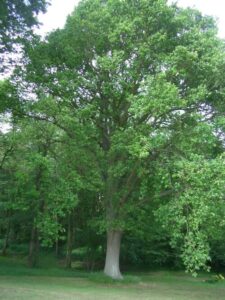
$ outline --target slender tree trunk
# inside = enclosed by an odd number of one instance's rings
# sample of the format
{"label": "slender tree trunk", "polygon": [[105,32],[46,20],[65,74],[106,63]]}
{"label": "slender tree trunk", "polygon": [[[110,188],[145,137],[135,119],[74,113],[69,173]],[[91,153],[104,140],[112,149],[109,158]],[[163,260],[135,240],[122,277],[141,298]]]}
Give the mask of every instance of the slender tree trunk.
{"label": "slender tree trunk", "polygon": [[66,268],[71,268],[72,260],[72,253],[73,245],[74,227],[73,218],[73,214],[68,217],[68,224],[67,239],[67,243],[66,260]]}
{"label": "slender tree trunk", "polygon": [[[59,239],[58,234],[55,240],[55,255],[57,259],[59,256]],[[58,223],[58,219],[56,215],[56,221],[55,219],[56,223]]]}
{"label": "slender tree trunk", "polygon": [[104,273],[114,279],[121,279],[123,278],[121,274],[119,264],[120,248],[121,242],[122,232],[118,230],[109,230],[107,233],[107,247],[105,264]]}
{"label": "slender tree trunk", "polygon": [[39,250],[39,246],[38,231],[36,227],[34,226],[33,226],[31,234],[30,244],[28,260],[28,265],[31,267],[33,267],[37,266],[38,260]]}
{"label": "slender tree trunk", "polygon": [[9,243],[10,228],[10,224],[8,224],[6,233],[4,242],[2,250],[2,255],[5,256],[7,255],[7,250]]}
{"label": "slender tree trunk", "polygon": [[58,237],[55,241],[55,256],[58,257],[59,257],[59,242]]}

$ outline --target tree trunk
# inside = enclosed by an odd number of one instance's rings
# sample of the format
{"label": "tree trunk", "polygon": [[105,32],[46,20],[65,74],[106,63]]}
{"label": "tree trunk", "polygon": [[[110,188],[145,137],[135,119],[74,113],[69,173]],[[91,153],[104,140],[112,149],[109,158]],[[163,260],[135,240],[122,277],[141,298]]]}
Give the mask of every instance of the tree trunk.
{"label": "tree trunk", "polygon": [[73,243],[74,227],[73,218],[73,214],[68,217],[68,224],[67,239],[67,243],[66,260],[66,268],[71,268],[72,260],[72,255]]}
{"label": "tree trunk", "polygon": [[55,255],[58,259],[59,255],[59,242],[58,237],[55,241]]}
{"label": "tree trunk", "polygon": [[8,224],[5,238],[2,251],[2,255],[5,256],[7,255],[7,250],[9,242],[10,228],[10,224]]}
{"label": "tree trunk", "polygon": [[34,267],[37,266],[38,261],[39,247],[38,231],[36,227],[34,226],[33,226],[31,234],[30,247],[29,249],[28,264],[30,267]]}
{"label": "tree trunk", "polygon": [[123,278],[120,272],[119,261],[122,232],[118,230],[109,230],[107,233],[107,248],[105,264],[104,273],[108,276],[114,279],[121,279]]}

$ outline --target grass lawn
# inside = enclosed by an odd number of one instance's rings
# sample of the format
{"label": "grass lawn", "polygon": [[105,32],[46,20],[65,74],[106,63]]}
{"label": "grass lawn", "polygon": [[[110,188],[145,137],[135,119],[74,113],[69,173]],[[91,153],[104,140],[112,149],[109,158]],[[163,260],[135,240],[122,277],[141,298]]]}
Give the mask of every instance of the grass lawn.
{"label": "grass lawn", "polygon": [[215,299],[220,300],[225,299],[225,281],[210,283],[204,281],[209,275],[202,275],[198,278],[194,278],[182,272],[173,272],[165,271],[125,274],[125,278],[121,283],[107,278],[102,273],[92,273],[73,271],[68,271],[57,268],[51,268],[47,269],[41,268],[31,270],[22,265],[17,260],[15,261],[0,258],[0,300],[33,300],[31,299],[45,300],[58,299],[63,300],[72,299],[87,300],[92,299],[105,300],[112,300],[116,299],[125,300],[131,299],[168,300],[190,300],[194,299],[198,300]]}

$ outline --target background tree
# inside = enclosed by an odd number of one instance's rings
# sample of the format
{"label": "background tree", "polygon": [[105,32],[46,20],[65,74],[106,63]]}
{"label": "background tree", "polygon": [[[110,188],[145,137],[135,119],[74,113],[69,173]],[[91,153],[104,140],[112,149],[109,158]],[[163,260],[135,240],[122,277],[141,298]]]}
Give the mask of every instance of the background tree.
{"label": "background tree", "polygon": [[10,56],[7,54],[12,53],[16,54],[19,50],[18,46],[23,44],[32,37],[32,30],[35,26],[39,24],[37,17],[38,13],[46,11],[47,1],[43,0],[34,0],[28,1],[22,0],[2,0],[0,4],[0,25],[1,23],[0,32],[0,61],[1,65],[0,72],[10,65],[15,58],[15,56]]}

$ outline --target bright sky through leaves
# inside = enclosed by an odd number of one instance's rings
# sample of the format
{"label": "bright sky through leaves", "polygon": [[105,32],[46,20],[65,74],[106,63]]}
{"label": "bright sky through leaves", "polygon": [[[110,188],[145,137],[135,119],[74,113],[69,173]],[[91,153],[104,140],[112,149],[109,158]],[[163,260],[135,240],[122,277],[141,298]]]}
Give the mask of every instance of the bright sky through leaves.
{"label": "bright sky through leaves", "polygon": [[[66,18],[73,10],[75,6],[80,0],[51,0],[52,5],[48,8],[48,12],[44,15],[41,15],[39,18],[40,22],[44,25],[39,29],[39,33],[43,35],[52,30],[57,28],[61,28],[65,25]],[[185,7],[194,7],[200,10],[204,14],[213,16],[217,18],[217,22],[219,29],[219,35],[221,38],[225,38],[225,0],[177,0],[178,5]],[[175,2],[174,0],[169,0],[168,3]]]}

